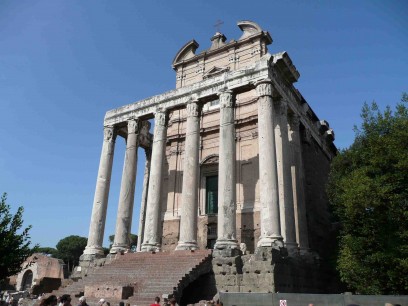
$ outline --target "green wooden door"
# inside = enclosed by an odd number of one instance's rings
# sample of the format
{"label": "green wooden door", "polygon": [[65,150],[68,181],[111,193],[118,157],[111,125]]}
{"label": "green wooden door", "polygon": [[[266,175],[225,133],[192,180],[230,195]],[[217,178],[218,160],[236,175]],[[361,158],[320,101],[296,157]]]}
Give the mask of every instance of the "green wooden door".
{"label": "green wooden door", "polygon": [[218,176],[209,176],[207,177],[206,178],[206,213],[209,214],[217,214],[218,212]]}

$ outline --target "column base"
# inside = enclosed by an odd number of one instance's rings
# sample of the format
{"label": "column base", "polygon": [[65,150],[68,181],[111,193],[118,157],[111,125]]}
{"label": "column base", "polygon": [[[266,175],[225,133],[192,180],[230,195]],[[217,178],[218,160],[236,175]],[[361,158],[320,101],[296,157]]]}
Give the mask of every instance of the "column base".
{"label": "column base", "polygon": [[155,244],[145,243],[147,244],[142,244],[141,252],[160,252],[161,250],[160,246],[159,244]]}
{"label": "column base", "polygon": [[217,239],[217,240],[214,246],[213,253],[213,257],[233,257],[237,256],[242,255],[242,253],[238,244],[237,240],[233,239]]}
{"label": "column base", "polygon": [[195,241],[189,242],[185,242],[179,241],[179,242],[175,250],[197,250],[199,249],[197,243]]}
{"label": "column base", "polygon": [[125,244],[115,244],[117,245],[113,245],[112,248],[111,248],[109,253],[112,254],[122,253],[130,251],[129,250],[129,246]]}
{"label": "column base", "polygon": [[267,236],[261,237],[259,241],[258,242],[257,247],[264,247],[283,248],[284,246],[283,240],[282,236],[278,235],[274,235],[270,236]]}
{"label": "column base", "polygon": [[286,242],[284,245],[288,252],[288,255],[291,256],[296,256],[300,255],[300,248],[299,248],[297,243],[295,242]]}
{"label": "column base", "polygon": [[92,260],[101,258],[105,257],[104,251],[102,247],[98,246],[87,246],[84,251],[80,258],[81,261],[92,261]]}

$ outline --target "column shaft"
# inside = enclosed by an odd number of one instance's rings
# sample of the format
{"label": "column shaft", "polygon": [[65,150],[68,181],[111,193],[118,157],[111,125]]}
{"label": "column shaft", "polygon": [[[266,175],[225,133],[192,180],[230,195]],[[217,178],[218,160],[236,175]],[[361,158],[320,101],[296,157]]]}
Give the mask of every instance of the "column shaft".
{"label": "column shaft", "polygon": [[199,162],[199,140],[200,136],[199,115],[199,106],[197,101],[194,101],[187,104],[187,111],[186,134],[184,150],[183,171],[182,196],[182,201],[180,227],[180,236],[177,250],[193,250],[198,249],[197,240],[197,223],[198,201],[198,184]]}
{"label": "column shaft", "polygon": [[150,175],[148,190],[148,197],[146,211],[146,217],[144,237],[142,247],[142,251],[160,251],[159,223],[160,215],[161,202],[160,202],[162,190],[163,172],[163,165],[165,154],[166,136],[167,132],[166,121],[166,115],[164,111],[158,110],[155,115],[155,120],[154,135],[152,153]]}
{"label": "column shaft", "polygon": [[141,251],[141,246],[143,241],[146,216],[146,209],[148,193],[149,177],[150,173],[151,155],[151,149],[145,149],[146,158],[144,175],[143,188],[141,201],[140,214],[139,222],[138,241],[137,252]]}
{"label": "column shaft", "polygon": [[219,173],[218,196],[218,203],[219,207],[218,212],[217,239],[214,248],[219,250],[226,249],[238,249],[238,244],[236,238],[236,175],[235,171],[236,155],[235,132],[234,109],[234,104],[232,91],[227,90],[219,93],[220,103],[220,130],[219,139],[220,143],[219,154]]}
{"label": "column shaft", "polygon": [[94,256],[99,257],[104,255],[102,244],[103,244],[103,240],[109,194],[112,169],[116,134],[113,127],[108,126],[104,128],[104,138],[101,155],[95,192],[91,219],[87,245],[84,251],[83,257],[88,257],[90,258]]}
{"label": "column shaft", "polygon": [[300,248],[301,253],[310,251],[309,250],[308,231],[305,202],[304,185],[304,181],[303,166],[301,148],[299,125],[299,115],[292,114],[289,119],[289,131],[288,131],[291,150],[291,170],[293,190],[294,207],[296,227],[296,240]]}
{"label": "column shaft", "polygon": [[293,198],[292,182],[290,160],[290,151],[287,126],[288,122],[287,117],[287,102],[281,99],[274,102],[274,116],[276,126],[275,127],[275,137],[277,160],[278,179],[279,187],[279,200],[280,214],[281,232],[286,246],[290,252],[297,250]]}
{"label": "column shaft", "polygon": [[125,250],[130,247],[130,239],[132,219],[133,213],[134,199],[137,164],[138,136],[138,120],[134,119],[128,120],[128,129],[125,158],[121,184],[118,209],[114,242],[112,247],[109,253],[115,253],[119,251]]}
{"label": "column shaft", "polygon": [[272,93],[273,88],[270,80],[265,80],[257,83],[256,87],[258,95],[258,119],[259,163],[260,188],[261,216],[261,236],[257,246],[270,246],[281,245],[282,238],[280,228],[278,177],[277,175],[276,154],[275,143],[274,124]]}

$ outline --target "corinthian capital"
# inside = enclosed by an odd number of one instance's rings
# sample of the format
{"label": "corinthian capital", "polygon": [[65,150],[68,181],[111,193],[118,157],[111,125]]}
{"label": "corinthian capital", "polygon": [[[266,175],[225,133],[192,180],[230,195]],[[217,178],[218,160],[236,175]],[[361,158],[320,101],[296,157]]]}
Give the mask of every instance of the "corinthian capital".
{"label": "corinthian capital", "polygon": [[110,142],[114,142],[116,138],[116,135],[115,130],[113,126],[105,126],[104,129],[104,141]]}
{"label": "corinthian capital", "polygon": [[298,131],[299,129],[300,120],[300,116],[298,114],[292,113],[289,117],[289,124],[292,131]]}
{"label": "corinthian capital", "polygon": [[166,111],[162,109],[157,109],[155,115],[155,124],[158,125],[162,126],[166,126]]}
{"label": "corinthian capital", "polygon": [[129,119],[127,123],[128,127],[128,134],[134,134],[138,133],[138,120],[136,119]]}
{"label": "corinthian capital", "polygon": [[233,100],[232,91],[230,90],[226,90],[224,91],[223,91],[218,94],[220,101],[220,107],[223,108],[229,108],[233,107]]}
{"label": "corinthian capital", "polygon": [[272,96],[273,90],[272,82],[270,79],[266,79],[260,81],[255,84],[256,88],[257,94],[259,97],[266,96]]}
{"label": "corinthian capital", "polygon": [[187,116],[190,117],[198,117],[199,113],[199,106],[197,101],[192,101],[188,103],[186,107],[187,112]]}

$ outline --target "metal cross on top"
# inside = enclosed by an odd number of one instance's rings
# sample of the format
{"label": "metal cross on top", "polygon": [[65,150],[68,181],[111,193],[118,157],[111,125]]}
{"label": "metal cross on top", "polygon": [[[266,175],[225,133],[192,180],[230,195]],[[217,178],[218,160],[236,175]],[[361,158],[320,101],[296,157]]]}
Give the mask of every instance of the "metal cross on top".
{"label": "metal cross on top", "polygon": [[217,20],[214,26],[215,27],[216,27],[217,32],[220,32],[220,28],[223,23],[224,25],[224,22],[220,20]]}

